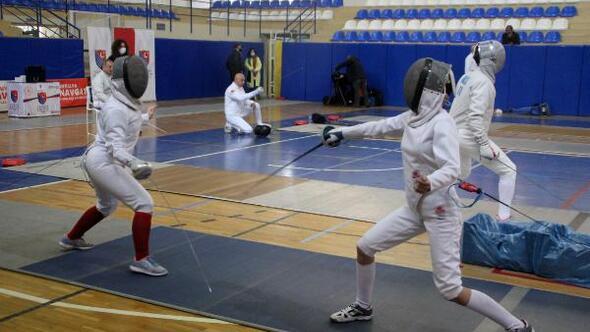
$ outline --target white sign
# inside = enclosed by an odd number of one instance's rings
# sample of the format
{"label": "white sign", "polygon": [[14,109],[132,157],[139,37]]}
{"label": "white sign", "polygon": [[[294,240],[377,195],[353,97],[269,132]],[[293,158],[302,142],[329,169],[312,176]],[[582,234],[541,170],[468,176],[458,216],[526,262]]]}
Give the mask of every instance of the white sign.
{"label": "white sign", "polygon": [[155,51],[155,38],[154,31],[152,30],[135,29],[135,54],[145,60],[147,64],[149,75],[149,79],[147,88],[141,99],[143,101],[152,101],[156,100],[156,86],[155,82],[156,78],[155,67],[155,60],[156,56]]}
{"label": "white sign", "polygon": [[8,81],[0,81],[0,112],[4,112],[8,110],[8,90],[7,85]]}
{"label": "white sign", "polygon": [[111,55],[112,33],[109,28],[99,27],[87,27],[88,41],[88,51],[90,71],[92,79],[100,72],[103,64],[110,55]]}
{"label": "white sign", "polygon": [[24,83],[11,82],[7,83],[9,101],[8,106],[8,113],[10,117],[36,117],[58,115],[60,114],[60,87],[59,82],[35,83]]}

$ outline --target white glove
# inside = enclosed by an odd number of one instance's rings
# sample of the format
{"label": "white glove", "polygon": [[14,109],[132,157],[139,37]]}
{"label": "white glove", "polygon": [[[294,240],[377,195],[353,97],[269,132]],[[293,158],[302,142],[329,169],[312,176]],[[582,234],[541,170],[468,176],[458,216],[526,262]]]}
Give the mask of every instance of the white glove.
{"label": "white glove", "polygon": [[341,130],[335,129],[333,129],[328,132],[327,133],[322,135],[322,141],[324,145],[331,147],[337,147],[344,138]]}
{"label": "white glove", "polygon": [[480,158],[482,159],[493,160],[499,157],[499,151],[497,151],[488,143],[484,143],[486,144],[480,145]]}
{"label": "white glove", "polygon": [[265,92],[263,91],[265,91],[263,87],[258,87],[257,90],[258,94],[261,94]]}
{"label": "white glove", "polygon": [[130,168],[132,171],[133,177],[138,180],[142,180],[146,179],[150,177],[152,173],[152,167],[150,163],[139,159],[135,159],[129,164]]}

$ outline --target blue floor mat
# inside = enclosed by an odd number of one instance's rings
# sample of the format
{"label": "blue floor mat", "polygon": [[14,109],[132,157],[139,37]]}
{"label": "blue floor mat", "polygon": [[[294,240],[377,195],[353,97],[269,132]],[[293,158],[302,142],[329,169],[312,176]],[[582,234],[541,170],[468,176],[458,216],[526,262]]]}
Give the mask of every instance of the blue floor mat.
{"label": "blue floor mat", "polygon": [[[279,329],[299,331],[473,331],[483,320],[479,315],[443,299],[434,288],[431,273],[417,270],[387,265],[379,265],[375,287],[375,317],[373,321],[346,325],[329,324],[328,315],[353,301],[355,290],[355,262],[350,259],[223,237],[207,235],[164,227],[152,229],[152,253],[157,260],[170,270],[170,275],[163,278],[150,278],[130,273],[127,268],[132,254],[132,239],[126,237],[103,244],[88,252],[74,252],[24,267],[28,271],[79,282],[108,290]],[[479,289],[499,300],[510,290],[511,286],[469,279],[464,279],[465,286]],[[187,235],[191,238],[214,292],[209,293],[201,273],[194,262],[186,239]],[[590,306],[590,301],[564,296],[564,301],[572,301],[578,305]],[[528,309],[522,315],[528,315]]]}

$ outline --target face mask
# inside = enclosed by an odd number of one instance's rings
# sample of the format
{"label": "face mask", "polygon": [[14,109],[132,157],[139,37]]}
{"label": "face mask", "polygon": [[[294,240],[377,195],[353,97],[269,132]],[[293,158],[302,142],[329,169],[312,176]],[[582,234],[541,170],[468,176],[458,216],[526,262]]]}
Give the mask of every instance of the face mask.
{"label": "face mask", "polygon": [[257,55],[253,52],[251,53],[250,54],[251,57],[253,57]]}
{"label": "face mask", "polygon": [[126,49],[125,47],[121,47],[119,50],[120,55],[124,55],[126,53]]}

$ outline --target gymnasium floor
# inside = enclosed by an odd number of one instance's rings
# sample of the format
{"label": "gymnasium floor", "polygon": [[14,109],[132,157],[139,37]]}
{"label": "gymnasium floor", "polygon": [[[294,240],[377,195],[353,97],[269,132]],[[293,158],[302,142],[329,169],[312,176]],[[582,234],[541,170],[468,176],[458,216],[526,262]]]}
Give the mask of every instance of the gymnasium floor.
{"label": "gymnasium floor", "polygon": [[[354,245],[359,236],[381,217],[404,203],[399,137],[350,141],[335,150],[323,147],[272,177],[267,176],[319,142],[319,125],[293,126],[293,121],[314,112],[342,114],[341,126],[397,115],[399,110],[388,108],[356,110],[289,101],[263,101],[263,117],[271,120],[275,130],[268,139],[232,136],[223,132],[222,100],[214,99],[159,103],[157,119],[152,122],[161,129],[146,126],[136,152],[139,157],[153,162],[158,167],[151,179],[142,183],[150,190],[156,204],[151,243],[153,254],[171,273],[162,279],[143,278],[126,270],[132,253],[130,230],[131,211],[123,207],[85,236],[98,247],[88,252],[61,252],[55,242],[94,200],[93,192],[78,167],[78,158],[87,144],[85,112],[76,109],[58,118],[17,120],[0,117],[0,156],[23,155],[29,162],[24,166],[0,170],[0,207],[3,216],[0,229],[0,331],[33,331],[52,326],[56,329],[121,330],[173,331],[192,330],[225,331],[268,329],[308,331],[501,331],[494,324],[440,298],[431,282],[428,238],[424,234],[378,256],[379,269],[376,286],[376,317],[372,322],[340,326],[329,325],[327,316],[354,299]],[[518,165],[519,173],[515,205],[538,219],[567,224],[582,233],[590,233],[590,119],[559,117],[544,119],[506,114],[494,120],[492,136]],[[583,331],[589,323],[590,290],[513,272],[475,266],[464,265],[465,284],[484,290],[515,313],[532,321],[538,331]],[[469,180],[496,195],[496,176],[476,164]],[[497,205],[484,200],[474,208],[462,210],[466,219],[481,211],[494,215]],[[188,241],[195,247],[195,258]]]}

